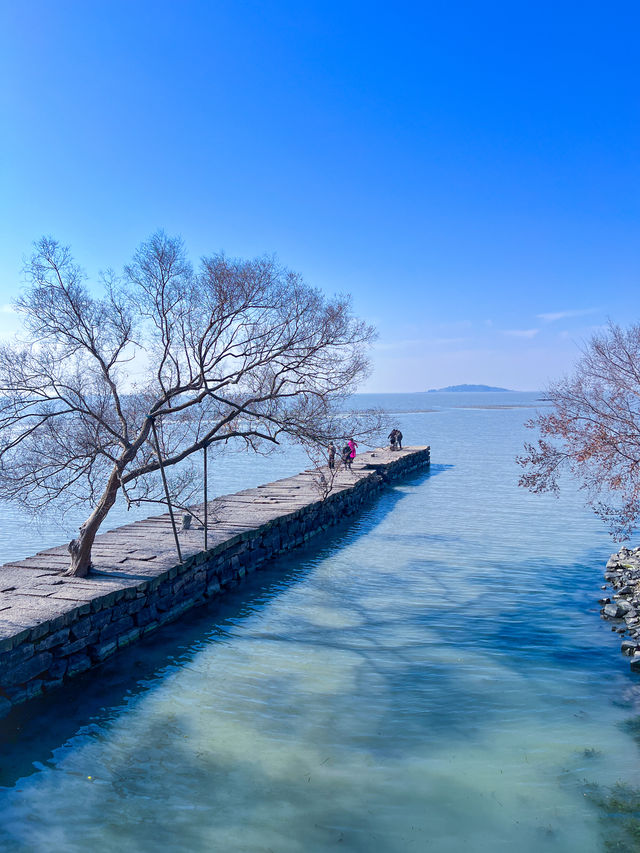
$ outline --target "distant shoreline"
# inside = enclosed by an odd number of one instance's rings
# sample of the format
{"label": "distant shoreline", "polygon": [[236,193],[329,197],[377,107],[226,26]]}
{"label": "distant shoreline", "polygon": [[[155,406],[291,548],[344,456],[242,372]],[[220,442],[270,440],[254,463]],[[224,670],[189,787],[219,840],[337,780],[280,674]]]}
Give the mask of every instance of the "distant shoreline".
{"label": "distant shoreline", "polygon": [[495,393],[504,394],[505,398],[509,395],[544,395],[546,392],[542,389],[515,390],[513,389],[500,389],[497,391],[486,392],[480,391],[450,391],[446,389],[434,389],[407,391],[359,391],[352,393],[354,398],[365,396],[377,396],[400,397],[407,396],[419,398],[434,394],[444,394],[452,397],[457,394],[477,395],[478,398],[484,397],[489,393]]}
{"label": "distant shoreline", "polygon": [[511,389],[485,385],[461,384],[463,385],[448,386],[436,389],[429,389],[427,393],[456,392],[461,392],[465,393],[474,392],[508,392],[513,393]]}

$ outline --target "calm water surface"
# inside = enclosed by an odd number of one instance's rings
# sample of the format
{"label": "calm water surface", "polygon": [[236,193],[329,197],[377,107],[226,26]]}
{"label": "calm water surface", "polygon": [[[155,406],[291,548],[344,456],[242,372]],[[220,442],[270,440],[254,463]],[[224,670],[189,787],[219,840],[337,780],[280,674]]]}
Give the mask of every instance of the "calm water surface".
{"label": "calm water surface", "polygon": [[[0,851],[200,851],[298,853],[317,851],[550,851],[634,850],[626,814],[608,798],[616,785],[639,786],[636,680],[619,654],[619,638],[598,616],[602,571],[613,545],[573,490],[556,500],[519,491],[514,456],[520,450],[535,395],[427,395],[377,397],[396,414],[407,444],[432,444],[432,471],[391,488],[358,519],[256,575],[232,595],[124,653],[54,697],[37,701],[3,724],[0,773]],[[215,471],[214,486],[219,493],[270,480],[305,467],[301,455],[292,450],[285,456],[258,460],[229,455]],[[3,560],[61,540],[52,524],[19,536],[23,520],[5,512],[1,543]]]}

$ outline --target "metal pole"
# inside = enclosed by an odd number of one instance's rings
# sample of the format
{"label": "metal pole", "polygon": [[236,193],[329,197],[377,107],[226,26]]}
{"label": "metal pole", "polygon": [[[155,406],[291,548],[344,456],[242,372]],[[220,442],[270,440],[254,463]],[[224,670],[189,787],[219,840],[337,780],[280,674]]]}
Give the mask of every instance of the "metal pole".
{"label": "metal pole", "polygon": [[154,417],[149,415],[150,420],[155,443],[155,452],[158,459],[161,474],[168,506],[176,547],[180,563],[183,563],[172,505],[170,500],[168,486],[162,460]]}
{"label": "metal pole", "polygon": [[208,514],[207,469],[207,445],[205,445],[203,449],[204,473],[204,549],[206,552],[208,545]]}

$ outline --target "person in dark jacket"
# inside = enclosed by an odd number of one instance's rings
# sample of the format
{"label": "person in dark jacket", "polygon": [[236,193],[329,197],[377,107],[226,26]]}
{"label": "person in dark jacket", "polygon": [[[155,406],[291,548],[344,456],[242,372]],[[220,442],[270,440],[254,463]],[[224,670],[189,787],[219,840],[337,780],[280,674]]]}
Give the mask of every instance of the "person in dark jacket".
{"label": "person in dark jacket", "polygon": [[331,441],[328,446],[327,451],[328,449],[328,465],[329,469],[334,469],[335,463],[335,457],[336,449],[334,443]]}
{"label": "person in dark jacket", "polygon": [[402,440],[403,436],[402,432],[398,428],[394,428],[391,432],[388,437],[390,444],[390,449],[393,451],[402,449]]}
{"label": "person in dark jacket", "polygon": [[341,457],[343,465],[346,468],[351,469],[352,460],[351,453],[351,448],[348,444],[343,447],[341,453]]}

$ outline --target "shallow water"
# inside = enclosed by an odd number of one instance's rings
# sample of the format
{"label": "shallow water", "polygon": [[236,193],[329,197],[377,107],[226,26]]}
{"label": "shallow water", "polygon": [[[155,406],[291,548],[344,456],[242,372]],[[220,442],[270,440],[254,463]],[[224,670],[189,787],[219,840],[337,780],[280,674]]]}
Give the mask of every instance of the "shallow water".
{"label": "shallow water", "polygon": [[[619,638],[598,616],[603,568],[612,547],[599,522],[583,509],[580,495],[570,490],[560,500],[519,491],[514,457],[523,444],[523,422],[536,395],[430,395],[388,395],[387,406],[397,414],[406,442],[432,444],[432,471],[394,486],[356,520],[260,572],[231,595],[136,646],[57,695],[37,701],[5,723],[0,778],[0,849],[4,851],[208,851],[297,853],[338,849],[354,851],[583,851],[637,848],[604,845],[623,842],[624,817],[592,802],[618,782],[640,786],[633,722],[636,718],[636,679],[619,653]],[[303,460],[290,451],[289,456],[260,460],[228,456],[217,480],[220,492],[285,475]]]}

